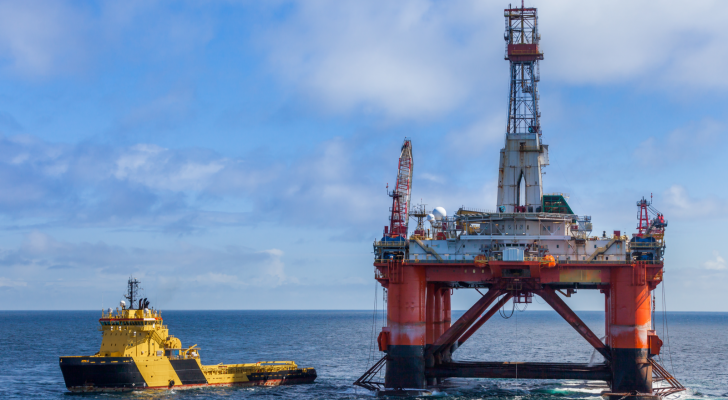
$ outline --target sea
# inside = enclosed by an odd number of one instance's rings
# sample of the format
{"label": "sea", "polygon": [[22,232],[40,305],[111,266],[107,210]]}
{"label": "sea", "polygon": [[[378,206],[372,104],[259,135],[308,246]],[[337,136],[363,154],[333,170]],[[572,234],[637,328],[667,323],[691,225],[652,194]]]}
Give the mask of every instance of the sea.
{"label": "sea", "polygon": [[[319,376],[314,384],[275,387],[237,388],[203,388],[184,390],[98,394],[72,394],[66,390],[58,362],[58,356],[94,354],[99,349],[101,334],[97,329],[100,311],[0,311],[0,399],[361,399],[374,399],[375,394],[351,384],[383,355],[376,348],[375,338],[382,326],[383,314],[372,311],[213,311],[163,311],[163,317],[172,334],[181,339],[183,346],[197,344],[204,364],[292,360],[302,367],[315,367]],[[656,314],[655,325],[664,342],[660,361],[688,390],[670,399],[708,399],[728,397],[728,313],[692,312],[670,312]],[[527,310],[498,313],[454,354],[460,360],[509,361],[599,362],[590,346],[564,321],[553,311]],[[601,383],[565,380],[452,379],[445,389],[420,398],[435,397],[445,399],[601,399],[599,394],[607,388]],[[598,336],[604,331],[604,312],[577,312]],[[453,311],[454,321],[462,312]]]}

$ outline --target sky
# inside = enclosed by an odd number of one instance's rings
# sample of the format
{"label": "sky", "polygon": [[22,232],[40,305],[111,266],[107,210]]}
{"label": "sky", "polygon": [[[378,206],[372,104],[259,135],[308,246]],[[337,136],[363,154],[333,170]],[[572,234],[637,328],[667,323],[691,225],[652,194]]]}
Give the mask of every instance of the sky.
{"label": "sky", "polygon": [[[57,1],[0,1],[0,310],[99,309],[118,305],[130,274],[139,279],[150,302],[161,309],[371,309],[382,293],[373,279],[372,244],[387,223],[390,201],[385,188],[394,183],[400,146],[405,137],[412,138],[414,159],[413,202],[454,211],[462,206],[495,209],[499,150],[504,142],[508,86],[508,62],[504,60],[504,3],[479,1],[159,1],[89,2]],[[728,285],[728,251],[724,229],[728,199],[725,159],[728,135],[728,30],[724,29],[728,1],[675,2],[579,1],[525,2],[539,8],[542,51],[540,95],[544,144],[550,144],[550,165],[544,169],[544,192],[565,192],[575,213],[592,217],[595,232],[636,231],[638,199],[649,196],[668,220],[664,294],[668,311],[728,311],[723,291]],[[602,310],[602,294],[584,291],[566,300],[576,310]],[[467,309],[479,295],[462,289],[453,296],[453,309]]]}

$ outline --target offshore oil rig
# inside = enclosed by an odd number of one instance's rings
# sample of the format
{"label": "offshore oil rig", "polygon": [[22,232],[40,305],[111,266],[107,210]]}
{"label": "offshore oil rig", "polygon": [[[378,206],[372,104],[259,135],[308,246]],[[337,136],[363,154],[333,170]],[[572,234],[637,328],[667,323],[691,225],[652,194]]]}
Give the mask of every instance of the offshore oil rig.
{"label": "offshore oil rig", "polygon": [[[605,381],[610,388],[602,396],[612,399],[657,399],[686,389],[653,358],[661,352],[662,341],[655,332],[652,321],[654,299],[652,292],[663,279],[664,236],[667,220],[645,198],[637,202],[639,223],[636,232],[629,237],[619,231],[592,237],[591,217],[578,215],[572,211],[564,194],[543,194],[542,168],[549,164],[548,145],[543,144],[538,103],[539,62],[544,57],[540,50],[537,8],[505,8],[505,59],[510,61],[510,89],[505,145],[500,151],[497,209],[492,211],[462,208],[449,217],[441,206],[429,211],[422,205],[410,208],[413,171],[412,142],[406,138],[401,148],[396,185],[389,194],[392,198],[391,216],[382,238],[374,243],[375,279],[385,288],[387,295],[387,321],[376,341],[385,356],[354,383],[387,395],[408,395],[422,393],[451,377],[472,378],[570,379]],[[530,303],[535,295],[540,296],[604,358],[604,362],[595,364],[492,361],[460,362],[453,360],[453,354],[507,302]],[[570,296],[578,289],[598,290],[604,294],[605,329],[603,342],[567,305],[560,296]],[[452,289],[487,289],[480,299],[455,322],[451,322],[451,297]],[[407,227],[411,217],[418,223],[410,236]],[[385,367],[384,383],[376,378]]]}

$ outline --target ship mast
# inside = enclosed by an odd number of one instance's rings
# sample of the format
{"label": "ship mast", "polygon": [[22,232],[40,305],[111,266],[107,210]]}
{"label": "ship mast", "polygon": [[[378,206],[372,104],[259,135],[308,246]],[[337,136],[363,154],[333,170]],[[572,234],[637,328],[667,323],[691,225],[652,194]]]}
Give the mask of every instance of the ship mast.
{"label": "ship mast", "polygon": [[134,308],[135,301],[138,297],[139,287],[139,281],[131,276],[128,281],[128,293],[123,297],[129,300],[129,310]]}

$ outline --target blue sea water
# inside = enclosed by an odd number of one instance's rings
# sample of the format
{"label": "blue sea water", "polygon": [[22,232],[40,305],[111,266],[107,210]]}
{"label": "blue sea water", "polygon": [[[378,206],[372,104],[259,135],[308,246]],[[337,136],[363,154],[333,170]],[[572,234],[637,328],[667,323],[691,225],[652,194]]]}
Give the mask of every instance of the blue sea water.
{"label": "blue sea water", "polygon": [[[381,316],[365,311],[164,311],[163,316],[172,334],[180,338],[185,346],[195,344],[202,348],[201,355],[204,364],[251,362],[265,360],[292,360],[305,367],[314,366],[318,372],[318,380],[312,385],[254,388],[207,388],[177,391],[142,392],[111,394],[73,395],[66,390],[58,364],[58,356],[95,354],[100,344],[100,332],[96,329],[100,312],[80,311],[0,311],[0,399],[116,399],[230,399],[234,398],[269,399],[373,399],[373,394],[351,385],[381,354],[375,348],[373,337],[381,325]],[[669,342],[662,331],[663,321],[660,314],[656,321],[658,332],[664,340],[663,363],[689,390],[675,399],[707,399],[728,397],[728,313],[675,313],[668,313]],[[553,311],[528,311],[515,313],[509,320],[495,316],[455,354],[460,360],[589,362],[593,352],[585,341]],[[601,399],[599,393],[606,387],[577,381],[564,381],[460,379],[453,382],[455,386],[435,395],[447,399]],[[580,317],[599,335],[604,329],[604,314],[600,312],[579,312]],[[456,318],[463,312],[454,312]]]}

